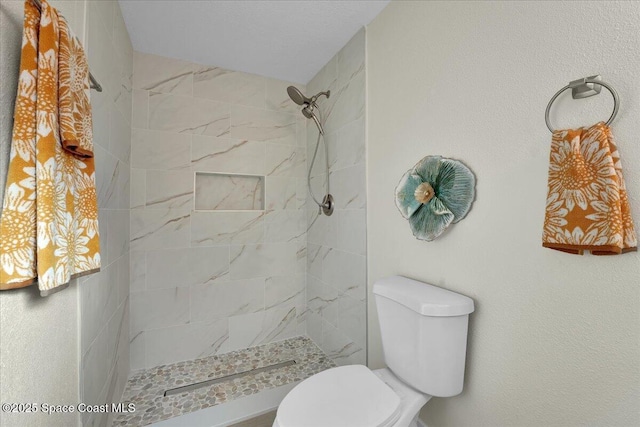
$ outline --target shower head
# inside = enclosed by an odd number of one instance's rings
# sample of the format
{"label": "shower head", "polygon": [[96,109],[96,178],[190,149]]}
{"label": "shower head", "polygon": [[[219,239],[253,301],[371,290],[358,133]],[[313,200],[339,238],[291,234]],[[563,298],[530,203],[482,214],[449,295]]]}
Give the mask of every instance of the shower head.
{"label": "shower head", "polygon": [[301,91],[295,87],[294,86],[290,86],[287,88],[287,92],[289,96],[295,103],[299,105],[309,104],[313,101],[312,100],[303,95]]}
{"label": "shower head", "polygon": [[292,101],[299,105],[304,106],[302,112],[305,117],[309,119],[313,119],[317,126],[319,130],[320,134],[324,134],[324,132],[320,121],[314,112],[314,109],[318,107],[315,101],[321,96],[326,96],[328,99],[330,95],[330,91],[321,92],[317,94],[311,98],[306,97],[300,90],[293,86],[287,86],[287,92]]}

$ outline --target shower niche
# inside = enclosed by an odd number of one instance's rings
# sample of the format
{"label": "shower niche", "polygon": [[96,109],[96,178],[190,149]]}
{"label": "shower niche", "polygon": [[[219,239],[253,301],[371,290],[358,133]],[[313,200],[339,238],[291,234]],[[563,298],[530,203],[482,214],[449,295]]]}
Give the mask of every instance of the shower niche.
{"label": "shower niche", "polygon": [[238,211],[259,211],[265,209],[265,177],[260,175],[233,174],[229,173],[195,172],[195,187],[194,202],[196,211]]}

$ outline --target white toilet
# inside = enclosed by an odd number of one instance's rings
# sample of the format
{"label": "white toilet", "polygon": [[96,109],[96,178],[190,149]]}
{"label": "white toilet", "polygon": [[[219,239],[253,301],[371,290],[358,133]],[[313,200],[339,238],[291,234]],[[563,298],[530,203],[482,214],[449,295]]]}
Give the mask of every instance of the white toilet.
{"label": "white toilet", "polygon": [[323,371],[301,382],[283,400],[278,409],[274,427],[416,427],[419,410],[432,396],[443,397],[454,396],[462,392],[466,354],[468,315],[475,310],[473,300],[460,294],[400,276],[395,276],[378,280],[373,286],[379,319],[384,356],[388,368],[373,371],[362,365],[343,366]]}

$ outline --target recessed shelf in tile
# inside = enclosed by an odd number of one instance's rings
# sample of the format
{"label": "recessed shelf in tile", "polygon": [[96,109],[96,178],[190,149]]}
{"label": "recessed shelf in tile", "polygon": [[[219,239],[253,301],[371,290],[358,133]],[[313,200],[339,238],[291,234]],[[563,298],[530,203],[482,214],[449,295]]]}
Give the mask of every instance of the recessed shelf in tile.
{"label": "recessed shelf in tile", "polygon": [[195,210],[264,210],[264,177],[255,175],[242,175],[218,173],[200,172],[196,172],[195,179]]}

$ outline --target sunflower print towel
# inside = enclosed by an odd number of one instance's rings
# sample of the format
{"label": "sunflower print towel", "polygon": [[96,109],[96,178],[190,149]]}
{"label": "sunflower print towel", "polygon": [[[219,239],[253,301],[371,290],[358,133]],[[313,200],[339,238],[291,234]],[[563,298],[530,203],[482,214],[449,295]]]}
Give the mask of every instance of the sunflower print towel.
{"label": "sunflower print towel", "polygon": [[79,157],[93,157],[92,130],[92,118],[89,100],[89,70],[85,54],[82,46],[69,27],[64,19],[60,19],[59,26],[60,45],[59,50],[59,82],[58,86],[59,100],[59,117],[60,135],[63,148]]}
{"label": "sunflower print towel", "polygon": [[601,122],[587,128],[581,128],[573,130],[558,130],[553,133],[551,148],[545,221],[543,235],[543,246],[575,254],[583,254],[586,249],[595,255],[613,255],[637,250],[637,240],[622,172],[619,153],[611,135],[611,130],[605,123]]}
{"label": "sunflower print towel", "polygon": [[40,12],[30,1],[26,0],[21,60],[8,175],[0,226],[0,290],[23,287],[37,282],[42,296],[47,295],[65,287],[74,278],[100,270],[100,262],[94,159],[73,155],[62,147],[59,122],[59,66],[60,44],[60,27],[66,25],[57,12],[44,0]]}

